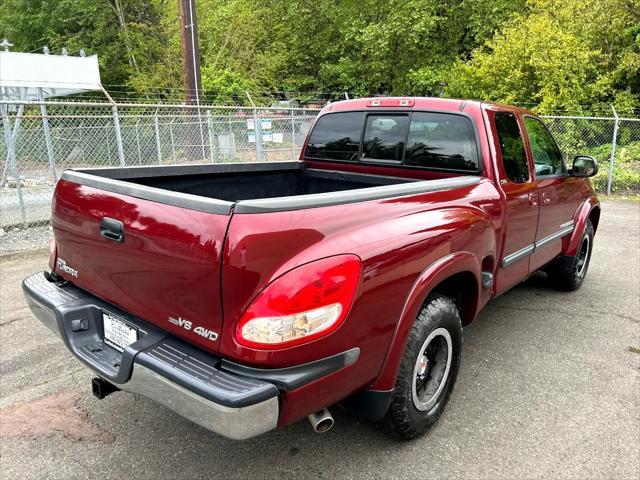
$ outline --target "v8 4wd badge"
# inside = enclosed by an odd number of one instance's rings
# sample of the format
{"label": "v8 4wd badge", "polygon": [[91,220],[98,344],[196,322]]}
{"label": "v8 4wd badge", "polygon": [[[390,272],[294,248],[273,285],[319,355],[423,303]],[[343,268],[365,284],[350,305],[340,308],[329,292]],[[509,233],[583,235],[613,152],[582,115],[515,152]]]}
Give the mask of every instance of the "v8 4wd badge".
{"label": "v8 4wd badge", "polygon": [[189,331],[193,330],[193,332],[203,337],[212,341],[216,341],[218,338],[218,334],[214,331],[205,328],[201,326],[197,326],[193,329],[193,324],[192,322],[181,317],[176,318],[169,316],[168,321],[172,324],[183,328]]}

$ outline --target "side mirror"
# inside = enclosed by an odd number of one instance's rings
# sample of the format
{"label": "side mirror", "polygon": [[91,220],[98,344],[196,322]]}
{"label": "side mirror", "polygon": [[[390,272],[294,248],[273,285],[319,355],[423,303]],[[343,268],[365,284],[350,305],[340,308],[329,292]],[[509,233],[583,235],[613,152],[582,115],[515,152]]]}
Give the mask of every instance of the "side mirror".
{"label": "side mirror", "polygon": [[595,176],[598,172],[599,167],[596,159],[590,156],[583,155],[579,155],[574,157],[573,161],[573,165],[571,171],[571,175],[575,177],[590,177]]}

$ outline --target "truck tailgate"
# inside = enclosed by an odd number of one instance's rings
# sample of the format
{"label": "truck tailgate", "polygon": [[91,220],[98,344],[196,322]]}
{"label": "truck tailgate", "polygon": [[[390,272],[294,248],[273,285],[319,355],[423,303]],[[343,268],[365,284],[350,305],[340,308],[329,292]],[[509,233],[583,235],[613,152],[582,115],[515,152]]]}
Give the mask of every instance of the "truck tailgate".
{"label": "truck tailgate", "polygon": [[[203,212],[133,197],[67,181],[62,180],[57,184],[52,210],[52,222],[56,246],[56,259],[55,272],[78,286],[111,303],[158,326],[214,352],[218,350],[217,338],[222,330],[222,308],[220,290],[220,274],[222,247],[230,215]],[[124,241],[108,238],[101,234],[101,224],[107,227],[107,236],[118,230],[121,221]]]}

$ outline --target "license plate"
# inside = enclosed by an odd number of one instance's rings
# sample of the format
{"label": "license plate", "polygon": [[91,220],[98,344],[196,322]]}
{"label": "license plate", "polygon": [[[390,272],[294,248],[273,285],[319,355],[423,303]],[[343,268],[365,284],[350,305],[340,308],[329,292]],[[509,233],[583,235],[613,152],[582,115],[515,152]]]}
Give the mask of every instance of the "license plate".
{"label": "license plate", "polygon": [[129,345],[137,341],[137,329],[131,327],[118,318],[103,311],[103,320],[105,343],[122,352]]}

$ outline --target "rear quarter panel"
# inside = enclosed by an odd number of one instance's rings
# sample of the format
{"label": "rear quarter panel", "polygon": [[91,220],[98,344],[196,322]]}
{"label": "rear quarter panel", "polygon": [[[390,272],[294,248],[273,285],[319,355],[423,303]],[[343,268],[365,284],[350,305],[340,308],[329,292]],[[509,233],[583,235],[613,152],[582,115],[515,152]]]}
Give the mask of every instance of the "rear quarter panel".
{"label": "rear quarter panel", "polygon": [[[226,357],[257,366],[277,368],[304,363],[335,354],[354,347],[361,347],[360,357],[355,364],[309,385],[306,390],[316,396],[292,402],[292,395],[282,397],[284,403],[291,402],[290,408],[284,408],[280,424],[286,424],[316,408],[329,405],[370,384],[378,376],[411,288],[422,272],[439,259],[455,252],[465,251],[480,259],[495,253],[495,223],[500,221],[501,207],[497,191],[490,181],[484,180],[473,186],[423,194],[320,208],[260,214],[237,214],[232,217],[223,254],[222,283],[225,327],[221,340],[220,353]],[[343,253],[356,254],[362,259],[363,270],[353,307],[344,323],[334,332],[310,343],[281,350],[255,350],[238,345],[234,336],[235,325],[256,294],[277,277],[297,266],[322,258]],[[295,392],[293,396],[304,396],[304,388]]]}

